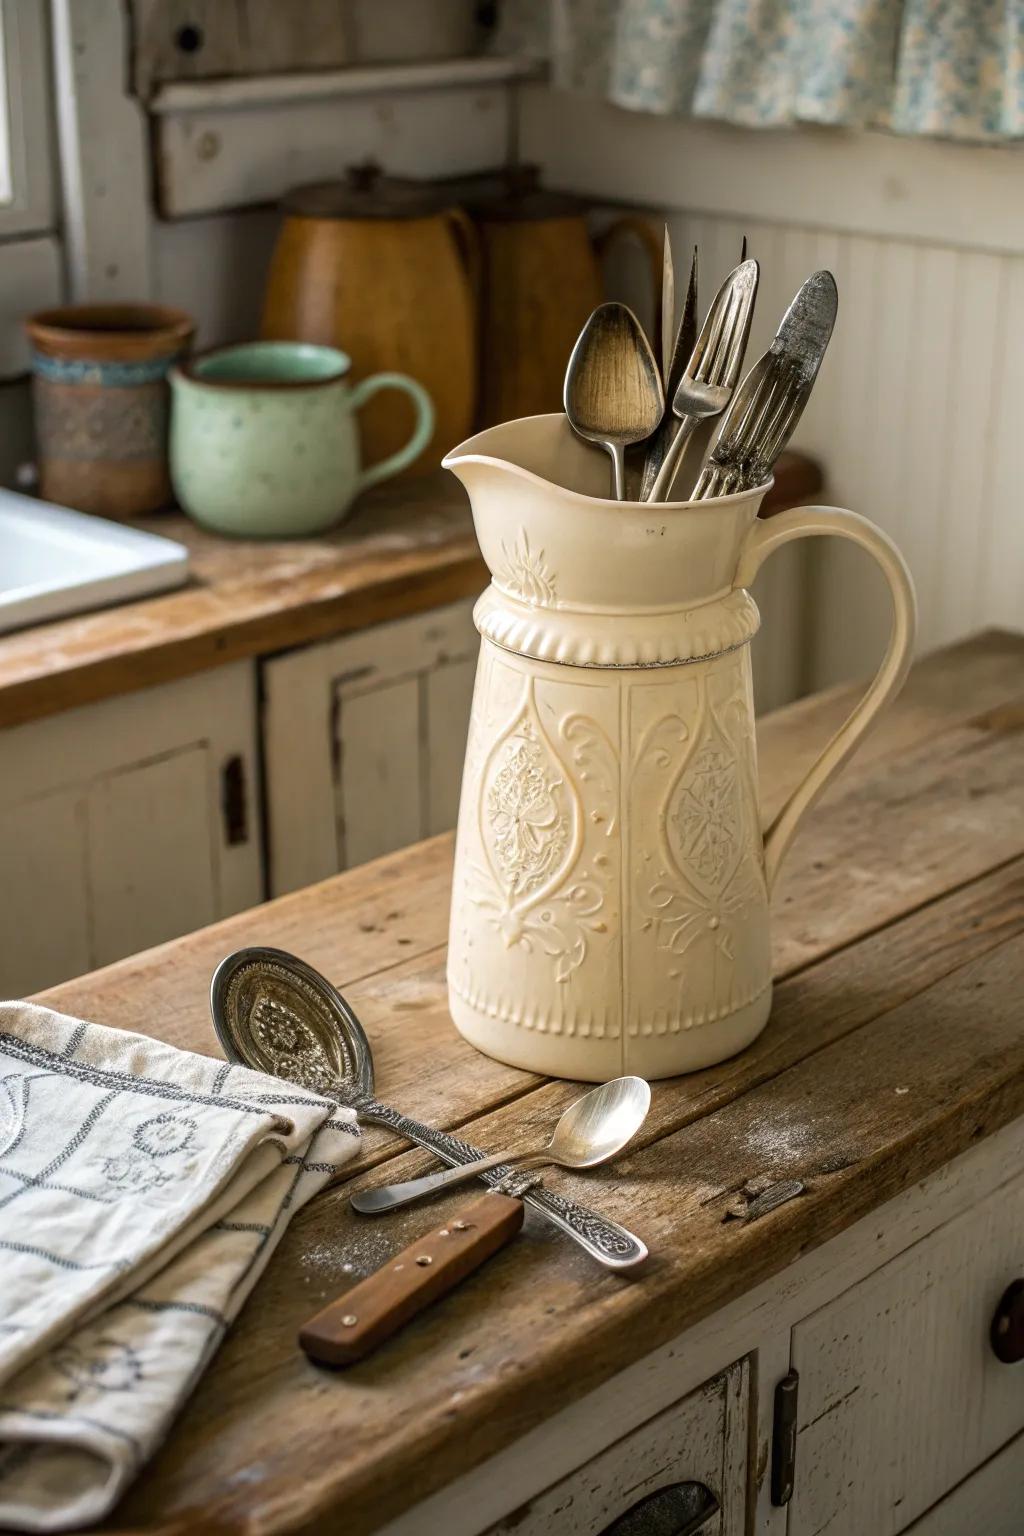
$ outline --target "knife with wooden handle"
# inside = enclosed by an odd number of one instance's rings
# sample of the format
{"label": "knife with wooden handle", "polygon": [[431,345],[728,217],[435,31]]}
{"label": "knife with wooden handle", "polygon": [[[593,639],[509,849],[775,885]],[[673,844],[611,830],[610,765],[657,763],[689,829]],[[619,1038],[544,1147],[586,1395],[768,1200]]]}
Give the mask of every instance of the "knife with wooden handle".
{"label": "knife with wooden handle", "polygon": [[447,1293],[514,1237],[524,1222],[524,1201],[492,1191],[461,1209],[456,1217],[426,1234],[315,1315],[300,1329],[299,1344],[310,1359],[322,1365],[339,1366],[356,1362],[372,1352],[433,1301]]}

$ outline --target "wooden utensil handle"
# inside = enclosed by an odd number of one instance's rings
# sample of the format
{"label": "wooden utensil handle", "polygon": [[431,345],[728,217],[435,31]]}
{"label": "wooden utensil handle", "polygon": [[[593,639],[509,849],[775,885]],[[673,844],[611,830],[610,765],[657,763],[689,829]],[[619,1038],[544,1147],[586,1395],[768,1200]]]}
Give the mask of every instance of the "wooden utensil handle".
{"label": "wooden utensil handle", "polygon": [[524,1219],[523,1201],[492,1192],[463,1208],[455,1218],[429,1232],[310,1319],[299,1332],[300,1346],[312,1360],[325,1365],[345,1365],[365,1357],[431,1302],[444,1295],[518,1233]]}

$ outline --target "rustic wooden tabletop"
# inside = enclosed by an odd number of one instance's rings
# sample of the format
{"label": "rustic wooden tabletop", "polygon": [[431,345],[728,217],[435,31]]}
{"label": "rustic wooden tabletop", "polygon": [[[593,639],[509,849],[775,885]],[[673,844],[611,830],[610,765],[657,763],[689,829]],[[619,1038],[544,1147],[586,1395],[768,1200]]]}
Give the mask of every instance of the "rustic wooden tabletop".
{"label": "rustic wooden tabletop", "polygon": [[[366,1532],[472,1467],[626,1365],[762,1281],[1024,1111],[1024,637],[990,634],[919,662],[898,702],[800,832],[774,900],[776,995],[770,1026],[748,1051],[716,1068],[654,1086],[652,1112],[635,1149],[612,1167],[557,1183],[638,1231],[653,1251],[649,1268],[633,1282],[607,1276],[551,1230],[534,1227],[367,1362],[336,1375],[310,1366],[295,1344],[298,1325],[351,1281],[342,1265],[369,1271],[460,1201],[377,1220],[353,1216],[346,1198],[352,1187],[420,1172],[430,1160],[371,1128],[347,1183],[304,1207],[167,1443],[111,1522],[117,1530],[168,1532],[184,1528]],[[372,1038],[380,1097],[442,1127],[467,1127],[481,1147],[512,1147],[549,1122],[578,1089],[504,1067],[477,1054],[454,1032],[446,1012],[443,968],[452,841],[445,836],[52,990],[43,999],[64,1010],[217,1055],[206,999],[214,964],[235,946],[262,942],[296,951],[344,989]],[[764,811],[776,808],[849,706],[850,690],[837,688],[758,723]],[[750,1179],[802,1179],[808,1192],[757,1221],[724,1220]]]}

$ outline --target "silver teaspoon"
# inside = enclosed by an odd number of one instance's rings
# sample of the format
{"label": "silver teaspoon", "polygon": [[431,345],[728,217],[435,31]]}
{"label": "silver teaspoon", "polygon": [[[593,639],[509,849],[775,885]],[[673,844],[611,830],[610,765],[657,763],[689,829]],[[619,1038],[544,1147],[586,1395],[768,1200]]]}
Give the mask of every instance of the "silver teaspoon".
{"label": "silver teaspoon", "polygon": [[612,302],[601,305],[591,313],[572,351],[567,368],[563,394],[564,410],[572,428],[581,439],[605,448],[613,460],[615,500],[625,500],[625,448],[648,439],[657,428],[664,413],[664,393],[660,371],[646,335],[636,316],[624,305]]}
{"label": "silver teaspoon", "polygon": [[498,1152],[461,1167],[352,1194],[351,1205],[362,1214],[378,1214],[452,1188],[501,1165],[523,1169],[551,1165],[575,1171],[597,1166],[617,1156],[640,1128],[648,1112],[651,1095],[648,1083],[638,1076],[625,1076],[594,1088],[563,1111],[548,1141],[513,1154]]}
{"label": "silver teaspoon", "polygon": [[[228,1059],[289,1081],[355,1109],[358,1120],[380,1124],[433,1153],[450,1166],[459,1167],[486,1155],[461,1139],[418,1122],[374,1097],[373,1059],[369,1041],[355,1013],[340,992],[319,973],[292,954],[272,948],[249,947],[231,953],[219,964],[211,983],[211,1010],[217,1035]],[[533,1187],[523,1192],[525,1203],[575,1241],[603,1266],[618,1271],[632,1270],[645,1262],[649,1252],[640,1239],[616,1222],[552,1192]],[[481,1176],[491,1188],[503,1186],[513,1169],[498,1167]]]}

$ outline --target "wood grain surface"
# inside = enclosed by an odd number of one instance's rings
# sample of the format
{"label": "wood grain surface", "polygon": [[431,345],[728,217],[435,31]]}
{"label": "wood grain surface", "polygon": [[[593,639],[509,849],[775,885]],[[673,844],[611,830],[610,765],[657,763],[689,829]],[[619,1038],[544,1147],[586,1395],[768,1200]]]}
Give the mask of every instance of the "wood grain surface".
{"label": "wood grain surface", "polygon": [[[205,533],[183,515],[167,514],[137,520],[138,526],[186,544],[192,558],[190,583],[177,591],[0,636],[0,728],[203,671],[237,659],[267,655],[457,601],[482,592],[489,578],[477,545],[465,493],[452,476],[441,471],[421,479],[382,486],[361,498],[352,517],[342,527],[315,539],[288,541],[229,540]],[[762,516],[818,494],[823,482],[819,467],[792,453],[781,459]]]}
{"label": "wood grain surface", "polygon": [[[631,1282],[609,1276],[530,1214],[519,1239],[372,1357],[335,1378],[318,1373],[295,1346],[300,1323],[422,1232],[424,1213],[413,1208],[381,1219],[358,1218],[346,1201],[352,1187],[419,1173],[431,1160],[382,1131],[368,1131],[348,1181],[303,1209],[161,1453],[116,1513],[111,1529],[170,1533],[189,1523],[225,1530],[368,1532],[480,1462],[658,1345],[747,1291],[1024,1111],[1024,802],[1024,639],[992,634],[923,661],[862,755],[807,818],[781,882],[774,910],[777,986],[771,1022],[755,1044],[728,1063],[655,1087],[651,1114],[636,1145],[613,1167],[556,1179],[558,1186],[638,1231],[653,1252],[648,1270]],[[460,1128],[483,1148],[516,1147],[548,1125],[577,1088],[510,1069],[478,1055],[456,1035],[447,1016],[443,971],[451,843],[439,838],[46,993],[56,1007],[216,1053],[205,997],[215,961],[239,943],[271,943],[295,950],[344,987],[373,1043],[379,1096],[435,1124]],[[847,700],[841,690],[759,722],[764,802],[770,808],[799,777]],[[799,1179],[806,1192],[757,1219],[740,1221],[750,1186]],[[456,1193],[431,1209],[443,1221],[465,1197]]]}
{"label": "wood grain surface", "polygon": [[348,1289],[303,1324],[298,1337],[302,1348],[314,1362],[328,1366],[349,1365],[371,1353],[433,1301],[445,1294],[490,1257],[523,1227],[524,1203],[493,1190],[462,1206],[456,1219],[435,1223],[434,1229],[418,1234],[407,1248]]}

